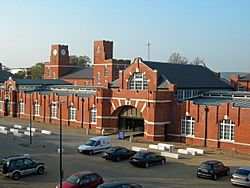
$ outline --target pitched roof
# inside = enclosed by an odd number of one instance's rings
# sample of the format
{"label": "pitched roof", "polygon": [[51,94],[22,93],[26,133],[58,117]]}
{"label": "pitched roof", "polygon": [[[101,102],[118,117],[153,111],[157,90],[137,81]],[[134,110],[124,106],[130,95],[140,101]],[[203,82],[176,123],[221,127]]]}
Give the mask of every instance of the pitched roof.
{"label": "pitched roof", "polygon": [[8,81],[8,79],[10,76],[13,77],[15,76],[11,73],[4,70],[0,69],[0,83],[4,83],[7,79]]}
{"label": "pitched roof", "polygon": [[176,84],[178,89],[188,89],[195,88],[200,89],[204,88],[209,89],[231,89],[230,85],[224,82],[218,77],[217,77],[215,73],[209,69],[205,67],[200,65],[182,64],[178,64],[159,62],[148,61],[144,61],[142,62],[153,70],[157,70],[159,74],[158,81],[158,87],[165,88],[170,84]]}
{"label": "pitched roof", "polygon": [[93,74],[94,70],[93,67],[83,68],[85,69],[77,67],[72,69],[61,78],[63,79],[93,79]]}
{"label": "pitched roof", "polygon": [[239,78],[239,81],[245,82],[250,81],[250,74],[248,74]]}
{"label": "pitched roof", "polygon": [[63,80],[55,79],[14,79],[16,83],[16,84],[21,85],[72,85],[72,84]]}

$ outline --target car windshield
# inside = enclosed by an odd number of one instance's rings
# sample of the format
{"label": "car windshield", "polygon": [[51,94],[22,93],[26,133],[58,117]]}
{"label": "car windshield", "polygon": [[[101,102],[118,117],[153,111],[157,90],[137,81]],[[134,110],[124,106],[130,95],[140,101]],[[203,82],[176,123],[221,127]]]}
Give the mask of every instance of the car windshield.
{"label": "car windshield", "polygon": [[113,147],[109,148],[105,151],[110,152],[114,152],[118,149],[116,148],[111,148]]}
{"label": "car windshield", "polygon": [[94,146],[96,142],[95,140],[88,140],[85,144],[85,145],[90,146]]}
{"label": "car windshield", "polygon": [[210,170],[212,167],[212,165],[207,163],[202,163],[200,167],[201,168]]}
{"label": "car windshield", "polygon": [[137,152],[134,156],[134,158],[141,159],[143,159],[145,156],[145,154],[140,152]]}
{"label": "car windshield", "polygon": [[239,169],[235,172],[235,174],[247,176],[250,174],[250,171],[249,170]]}
{"label": "car windshield", "polygon": [[67,182],[75,183],[79,183],[80,181],[79,177],[74,175],[71,175],[67,180]]}

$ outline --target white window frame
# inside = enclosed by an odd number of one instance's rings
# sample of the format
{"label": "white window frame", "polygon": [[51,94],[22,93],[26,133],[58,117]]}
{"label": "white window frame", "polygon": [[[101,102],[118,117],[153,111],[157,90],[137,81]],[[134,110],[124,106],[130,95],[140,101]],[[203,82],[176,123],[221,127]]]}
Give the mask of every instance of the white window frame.
{"label": "white window frame", "polygon": [[20,114],[24,114],[25,112],[25,106],[24,102],[20,102],[19,105],[19,112]]}
{"label": "white window frame", "polygon": [[246,87],[242,85],[238,85],[238,86],[237,90],[240,91],[246,91]]}
{"label": "white window frame", "polygon": [[52,119],[57,119],[57,112],[58,106],[57,108],[57,103],[52,103],[50,108],[51,112],[50,115]]}
{"label": "white window frame", "polygon": [[107,65],[105,65],[104,68],[104,77],[108,77],[108,74],[109,70]]}
{"label": "white window frame", "polygon": [[76,121],[77,120],[76,117],[77,112],[77,108],[73,107],[75,106],[70,106],[69,111],[69,120],[72,121]]}
{"label": "white window frame", "polygon": [[128,84],[128,89],[133,90],[147,90],[148,88],[148,83],[147,79],[145,75],[139,72],[134,73],[129,79]]}
{"label": "white window frame", "polygon": [[195,120],[192,116],[184,116],[181,120],[181,135],[186,136],[194,136],[194,132]]}
{"label": "white window frame", "polygon": [[36,101],[34,104],[34,116],[40,116],[40,103],[39,105]]}
{"label": "white window frame", "polygon": [[90,118],[91,116],[90,122],[93,123],[97,123],[97,109],[96,108],[92,108],[91,110],[91,114]]}
{"label": "white window frame", "polygon": [[219,122],[219,138],[220,140],[234,142],[235,128],[235,124],[232,120],[228,119],[224,119]]}
{"label": "white window frame", "polygon": [[97,84],[101,84],[101,76],[99,72],[97,74],[96,81],[97,79]]}

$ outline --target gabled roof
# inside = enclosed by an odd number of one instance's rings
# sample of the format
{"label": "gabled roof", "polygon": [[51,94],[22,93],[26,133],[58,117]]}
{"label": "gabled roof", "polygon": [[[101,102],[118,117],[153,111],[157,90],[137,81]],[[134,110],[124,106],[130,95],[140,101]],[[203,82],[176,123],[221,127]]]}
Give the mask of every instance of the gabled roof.
{"label": "gabled roof", "polygon": [[250,74],[247,74],[247,75],[240,77],[238,81],[245,82],[246,82],[250,81]]}
{"label": "gabled roof", "polygon": [[159,74],[158,81],[158,87],[167,87],[169,83],[170,84],[176,84],[177,88],[180,89],[189,89],[193,88],[200,89],[206,88],[207,89],[231,89],[230,85],[229,85],[221,80],[220,78],[216,76],[216,73],[205,67],[200,65],[182,64],[177,64],[160,62],[146,61],[142,61],[142,62],[153,70],[157,70]]}
{"label": "gabled roof", "polygon": [[14,79],[16,83],[16,84],[21,85],[72,85],[72,84],[63,80],[55,79]]}
{"label": "gabled roof", "polygon": [[93,67],[83,68],[85,69],[77,67],[72,69],[62,77],[60,78],[65,79],[93,79],[93,75],[95,74],[93,74],[94,70]]}
{"label": "gabled roof", "polygon": [[13,74],[4,70],[0,69],[0,83],[4,83],[7,79],[8,80],[9,77],[12,77],[13,79],[14,75]]}

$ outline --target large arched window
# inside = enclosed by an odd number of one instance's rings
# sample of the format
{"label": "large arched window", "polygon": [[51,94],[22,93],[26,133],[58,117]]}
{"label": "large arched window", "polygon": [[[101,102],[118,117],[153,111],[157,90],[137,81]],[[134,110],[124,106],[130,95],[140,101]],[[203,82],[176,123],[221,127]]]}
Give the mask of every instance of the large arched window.
{"label": "large arched window", "polygon": [[186,116],[182,118],[181,121],[181,133],[182,135],[186,135],[193,136],[194,134],[194,125],[195,121],[194,118],[193,118],[190,116]]}
{"label": "large arched window", "polygon": [[220,132],[219,135],[221,140],[234,141],[234,131],[235,123],[232,121],[228,119],[223,119],[225,120],[221,120],[219,123]]}
{"label": "large arched window", "polygon": [[128,89],[135,90],[144,90],[148,89],[148,83],[147,79],[145,75],[139,72],[138,73],[134,73],[129,79],[128,85]]}

